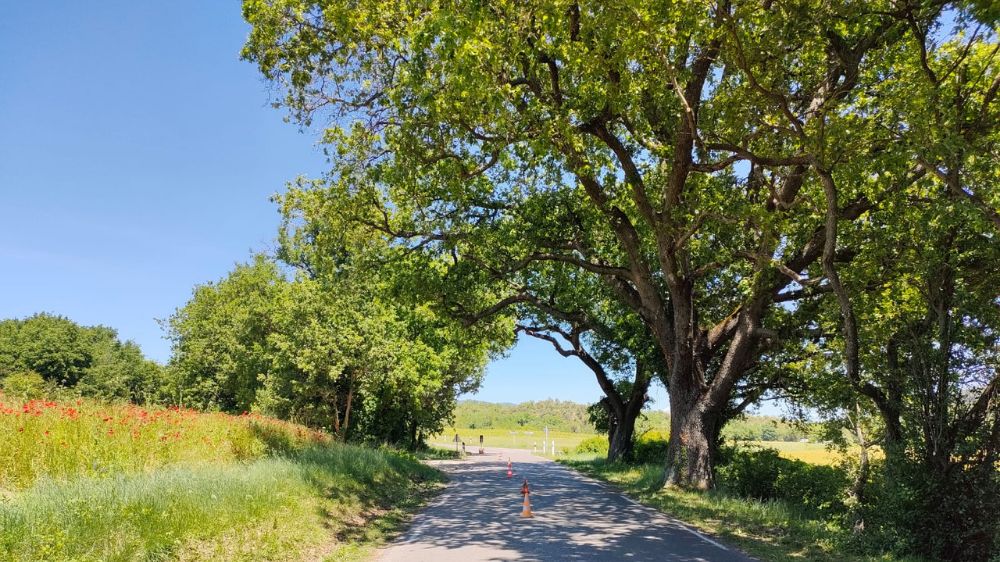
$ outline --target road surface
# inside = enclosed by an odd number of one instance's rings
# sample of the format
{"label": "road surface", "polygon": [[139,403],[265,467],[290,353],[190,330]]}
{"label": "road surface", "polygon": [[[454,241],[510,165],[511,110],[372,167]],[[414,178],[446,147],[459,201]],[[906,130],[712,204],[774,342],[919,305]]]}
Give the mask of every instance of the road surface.
{"label": "road surface", "polygon": [[[433,463],[449,475],[450,481],[442,495],[415,517],[409,530],[395,542],[381,551],[377,559],[383,562],[420,562],[535,560],[540,561],[578,560],[630,560],[740,562],[753,560],[730,546],[703,535],[656,511],[640,504],[618,492],[547,459],[537,457],[526,451],[507,449],[490,449],[485,456],[471,455],[465,460],[439,461]],[[522,504],[520,486],[525,476],[530,482],[533,519],[521,518]],[[507,458],[513,461],[514,478],[506,478]]]}

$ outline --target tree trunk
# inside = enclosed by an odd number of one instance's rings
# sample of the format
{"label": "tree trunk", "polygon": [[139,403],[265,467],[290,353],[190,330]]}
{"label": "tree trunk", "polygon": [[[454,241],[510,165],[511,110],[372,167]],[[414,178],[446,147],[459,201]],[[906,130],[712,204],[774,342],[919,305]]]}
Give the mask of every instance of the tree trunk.
{"label": "tree trunk", "polygon": [[665,474],[665,485],[686,488],[706,490],[714,486],[713,459],[717,442],[717,433],[719,426],[718,413],[705,408],[704,400],[697,396],[685,399],[679,392],[672,392],[671,397],[671,437],[668,447]]}
{"label": "tree trunk", "polygon": [[855,520],[853,526],[853,533],[858,534],[864,531],[865,523],[863,516],[863,507],[870,468],[868,450],[869,444],[862,425],[862,413],[859,403],[855,401],[855,414],[852,421],[856,439],[860,448],[858,470],[850,490],[850,495],[854,501]]}
{"label": "tree trunk", "polygon": [[348,389],[346,400],[344,419],[341,428],[342,433],[341,440],[346,442],[348,433],[353,397],[353,380],[352,380]]}
{"label": "tree trunk", "polygon": [[[326,397],[332,405],[333,409],[333,434],[339,439],[341,426],[340,411],[337,393],[327,393]],[[332,398],[330,398],[331,394],[332,394]]]}
{"label": "tree trunk", "polygon": [[611,412],[611,426],[609,430],[609,449],[607,457],[608,462],[631,461],[633,457],[635,423],[640,411],[627,408],[619,414]]}
{"label": "tree trunk", "polygon": [[417,450],[422,442],[422,438],[419,434],[418,428],[418,424],[415,416],[411,421],[410,425],[409,446],[410,450]]}

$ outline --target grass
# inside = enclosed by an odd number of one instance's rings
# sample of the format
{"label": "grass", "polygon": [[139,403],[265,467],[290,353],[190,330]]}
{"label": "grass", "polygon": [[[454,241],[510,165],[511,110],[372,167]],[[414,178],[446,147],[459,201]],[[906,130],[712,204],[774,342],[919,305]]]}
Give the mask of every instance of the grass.
{"label": "grass", "polygon": [[[414,456],[333,442],[328,435],[262,417],[225,415],[80,403],[16,403],[0,395],[0,440],[6,440],[4,450],[14,452],[0,466],[0,562],[29,560],[300,560],[300,559],[365,559],[374,547],[388,538],[440,485],[442,474],[422,464]],[[96,455],[98,469],[75,449],[78,447]],[[113,417],[114,427],[128,429],[108,434],[104,417]],[[5,448],[15,438],[22,448]]]}
{"label": "grass", "polygon": [[330,435],[297,425],[252,414],[234,416],[218,413],[207,414],[179,408],[143,408],[128,404],[109,405],[85,400],[66,402],[38,400],[20,401],[0,394],[0,450],[18,452],[0,465],[0,490],[18,490],[40,479],[69,479],[87,476],[96,477],[153,470],[166,465],[182,463],[228,463],[251,460],[274,454],[288,454],[308,447],[331,444]]}
{"label": "grass", "polygon": [[721,492],[696,492],[661,488],[657,486],[662,473],[662,467],[655,465],[638,465],[610,464],[600,459],[579,457],[560,461],[576,470],[614,485],[630,496],[712,535],[721,537],[750,554],[763,560],[785,562],[808,560],[825,562],[870,561],[878,560],[920,562],[914,558],[878,558],[859,556],[844,552],[843,546],[847,538],[845,530],[835,521],[825,521],[815,514],[780,501],[760,501],[731,496]]}

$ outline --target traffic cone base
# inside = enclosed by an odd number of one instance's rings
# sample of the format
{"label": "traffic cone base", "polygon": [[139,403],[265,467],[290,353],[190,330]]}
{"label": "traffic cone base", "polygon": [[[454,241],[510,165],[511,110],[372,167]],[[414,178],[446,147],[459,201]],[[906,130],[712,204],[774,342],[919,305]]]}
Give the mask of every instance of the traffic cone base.
{"label": "traffic cone base", "polygon": [[524,494],[523,508],[520,516],[523,518],[529,518],[534,516],[531,510],[530,502],[529,498],[529,494]]}

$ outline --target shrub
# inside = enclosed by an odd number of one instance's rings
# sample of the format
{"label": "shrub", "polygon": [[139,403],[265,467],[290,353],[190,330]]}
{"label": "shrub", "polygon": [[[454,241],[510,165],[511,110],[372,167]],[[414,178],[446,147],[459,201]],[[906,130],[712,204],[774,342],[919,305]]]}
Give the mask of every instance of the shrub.
{"label": "shrub", "polygon": [[581,441],[577,446],[574,452],[583,454],[590,453],[605,455],[608,453],[609,445],[608,439],[606,437],[598,436],[594,436]]}
{"label": "shrub", "polygon": [[925,464],[913,459],[904,459],[888,465],[879,463],[872,472],[873,477],[866,490],[866,501],[862,509],[866,531],[855,539],[855,548],[865,552],[915,552],[936,560],[1000,561],[1000,519],[996,515],[996,498],[1000,496],[1000,473],[987,467],[966,468],[958,465],[943,473],[930,473]]}
{"label": "shrub", "polygon": [[763,500],[781,499],[793,504],[813,511],[831,513],[842,513],[845,509],[844,498],[848,480],[847,472],[842,468],[809,464],[802,461],[781,458],[777,449],[744,449],[726,448],[717,471],[720,487],[738,496]]}
{"label": "shrub", "polygon": [[717,470],[717,477],[719,486],[729,492],[742,497],[768,500],[777,498],[777,484],[783,464],[791,462],[781,458],[775,449],[758,449],[754,450],[740,449],[729,449],[724,452],[722,460]]}
{"label": "shrub", "polygon": [[658,431],[654,430],[643,433],[635,442],[633,452],[633,461],[639,464],[664,463],[666,459],[668,444],[668,435]]}
{"label": "shrub", "polygon": [[844,469],[832,466],[814,465],[799,461],[786,461],[788,464],[781,464],[776,484],[776,497],[802,505],[817,512],[830,513],[843,513],[846,508],[844,501],[846,490],[849,484],[847,473]]}
{"label": "shrub", "polygon": [[6,394],[24,399],[37,399],[42,397],[46,394],[47,386],[45,381],[41,375],[34,371],[22,371],[10,375],[3,379],[2,384],[3,389]]}

